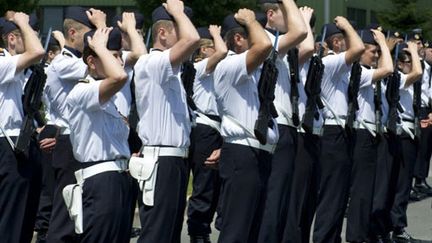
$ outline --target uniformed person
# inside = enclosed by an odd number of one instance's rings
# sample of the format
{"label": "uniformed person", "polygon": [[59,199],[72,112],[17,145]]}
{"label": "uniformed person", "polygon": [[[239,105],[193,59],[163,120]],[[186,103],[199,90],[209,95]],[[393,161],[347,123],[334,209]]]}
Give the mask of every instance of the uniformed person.
{"label": "uniformed person", "polygon": [[413,103],[414,83],[421,79],[422,70],[417,48],[417,44],[409,41],[407,47],[401,49],[398,55],[398,68],[401,73],[400,102],[403,111],[399,114],[401,121],[400,126],[402,130],[401,138],[402,158],[402,163],[400,167],[394,203],[391,210],[391,214],[393,226],[393,240],[400,242],[409,242],[413,239],[406,231],[407,223],[407,209],[412,182],[414,167],[417,155],[417,143],[414,132],[414,118]]}
{"label": "uniformed person", "polygon": [[221,26],[211,25],[208,27],[202,27],[197,29],[200,36],[200,48],[194,53],[194,66],[196,71],[195,78],[193,85],[193,99],[197,109],[196,126],[192,128],[191,135],[191,143],[189,151],[189,167],[192,172],[193,177],[192,188],[192,194],[188,201],[188,208],[187,212],[188,218],[187,222],[191,243],[210,243],[209,235],[211,231],[210,225],[213,220],[219,198],[220,184],[220,179],[218,171],[218,160],[223,140],[220,134],[220,119],[214,92],[214,87],[213,72],[217,65],[226,55],[228,51],[226,46],[221,36]]}
{"label": "uniformed person", "polygon": [[432,87],[431,83],[432,73],[431,62],[432,64],[432,46],[430,46],[428,42],[425,42],[424,46],[420,49],[423,65],[422,85],[420,114],[421,124],[421,139],[419,142],[419,147],[417,159],[414,171],[414,184],[413,191],[424,195],[425,196],[432,196],[432,187],[427,183],[426,179],[428,175],[432,150],[431,141],[432,143],[432,128],[430,125],[432,109],[432,92],[431,94]]}
{"label": "uniformed person", "polygon": [[241,9],[234,15],[230,15],[225,18],[223,26],[224,38],[229,50],[227,57],[219,63],[214,72],[215,86],[215,92],[220,114],[222,116],[221,133],[224,139],[219,166],[219,170],[222,181],[220,206],[221,214],[221,221],[219,225],[220,233],[218,242],[228,243],[235,242],[257,242],[259,230],[261,224],[264,207],[267,183],[271,168],[272,153],[279,137],[277,125],[274,119],[270,121],[272,126],[267,129],[266,145],[262,145],[255,136],[253,131],[254,125],[258,117],[258,111],[260,104],[258,96],[258,81],[260,73],[260,66],[271,52],[271,42],[261,25],[256,19],[253,11],[246,9]]}
{"label": "uniformed person", "polygon": [[313,126],[310,132],[303,129],[305,111],[311,109],[313,104],[310,105],[309,99],[315,99],[308,97],[305,90],[306,82],[312,82],[320,88],[318,80],[311,80],[307,81],[308,73],[312,71],[309,69],[313,54],[315,49],[313,32],[314,24],[314,10],[308,7],[301,7],[300,11],[304,20],[307,25],[308,34],[307,38],[298,45],[299,55],[299,65],[300,69],[299,76],[299,116],[302,124],[298,129],[298,139],[296,155],[295,159],[294,172],[289,205],[287,222],[284,231],[283,242],[287,242],[298,243],[302,242],[306,243],[310,241],[310,230],[315,212],[318,195],[318,187],[319,177],[318,172],[320,149],[320,136],[324,120],[323,121],[322,112],[316,104],[315,104],[318,117],[314,117]]}
{"label": "uniformed person", "polygon": [[369,239],[375,180],[370,178],[375,178],[376,173],[378,150],[378,143],[380,138],[379,129],[376,124],[376,118],[374,98],[375,87],[380,80],[392,74],[393,70],[392,60],[390,52],[387,46],[384,34],[377,30],[372,30],[366,29],[360,31],[362,40],[365,46],[365,51],[361,56],[359,61],[362,66],[359,91],[357,98],[359,106],[356,116],[356,136],[353,145],[353,167],[351,177],[351,181],[350,198],[347,219],[346,241],[351,242],[363,242]]}
{"label": "uniformed person", "polygon": [[135,90],[137,109],[139,115],[138,132],[143,144],[142,153],[144,160],[148,160],[154,164],[149,180],[145,181],[145,186],[140,193],[139,199],[144,201],[144,205],[140,206],[141,234],[137,242],[144,242],[179,243],[182,229],[184,211],[186,204],[186,197],[188,173],[186,159],[190,142],[189,138],[191,127],[190,118],[186,102],[186,94],[181,82],[179,75],[181,64],[190,57],[198,46],[199,36],[189,17],[192,11],[190,8],[184,7],[183,2],[178,0],[169,0],[161,6],[153,11],[152,16],[153,24],[152,28],[153,46],[148,55],[141,56],[135,66]]}
{"label": "uniformed person", "polygon": [[322,142],[319,171],[320,177],[318,205],[316,215],[313,240],[318,243],[335,242],[340,242],[343,218],[347,204],[352,163],[351,154],[351,139],[346,133],[344,129],[346,116],[348,112],[348,91],[349,77],[352,64],[359,59],[364,50],[364,45],[354,29],[348,21],[343,17],[335,17],[335,24],[327,24],[327,33],[325,39],[330,50],[327,56],[322,59],[325,68],[321,85],[321,96],[325,106],[324,111],[325,124],[323,134],[321,141]]}
{"label": "uniformed person", "polygon": [[[35,231],[38,233],[36,243],[42,243],[46,240],[50,217],[51,215],[55,176],[54,175],[54,171],[52,167],[52,150],[55,145],[55,138],[47,138],[41,139],[39,134],[39,144],[42,151],[42,170],[43,175],[42,180],[42,185],[38,211],[35,226]],[[55,36],[54,34],[50,37],[46,56],[47,58],[45,65],[45,71],[55,56],[59,55],[62,48],[59,42],[56,38],[64,38],[61,32],[57,31]],[[45,114],[44,119],[48,125],[51,121],[49,105],[49,101],[44,93],[42,99]],[[41,127],[38,134],[44,129],[46,127]]]}
{"label": "uniformed person", "polygon": [[[131,223],[129,211],[124,209],[130,207],[131,196],[129,175],[126,173],[127,163],[130,153],[127,141],[129,129],[126,119],[118,110],[114,103],[113,97],[123,86],[126,82],[128,77],[123,68],[120,51],[121,47],[121,34],[118,29],[106,28],[101,28],[95,31],[90,31],[84,35],[84,43],[83,59],[88,67],[88,74],[86,78],[79,81],[70,92],[66,99],[68,115],[67,120],[71,131],[70,138],[75,159],[79,162],[79,169],[74,173],[82,192],[83,232],[80,236],[80,242],[129,242]],[[135,31],[134,24],[129,25],[125,24],[121,26]]]}
{"label": "uniformed person", "polygon": [[105,26],[105,15],[102,11],[93,9],[88,10],[81,7],[66,7],[64,16],[65,18],[63,23],[65,39],[65,45],[61,52],[51,63],[51,65],[46,69],[47,76],[45,92],[50,103],[50,113],[54,124],[60,128],[60,134],[56,139],[56,145],[53,151],[52,158],[52,166],[55,171],[55,187],[54,191],[52,215],[48,232],[47,242],[57,243],[62,242],[73,242],[78,239],[74,231],[73,223],[69,217],[62,195],[62,191],[65,186],[76,181],[73,174],[79,165],[73,156],[72,147],[69,138],[70,130],[66,118],[67,114],[65,101],[67,96],[79,79],[85,77],[87,67],[81,58],[83,49],[83,35],[87,32],[96,27],[100,28]]}
{"label": "uniformed person", "polygon": [[14,143],[19,134],[23,119],[23,109],[22,98],[25,79],[24,70],[41,59],[44,53],[43,48],[35,32],[29,24],[29,16],[17,11],[9,21],[0,17],[0,30],[2,39],[5,45],[5,49],[1,48],[0,53],[0,109],[3,114],[0,119],[0,186],[2,190],[0,197],[0,234],[3,242],[20,243],[31,242],[40,190],[41,178],[41,171],[37,148],[33,141],[31,141],[29,157],[22,156],[14,153]]}
{"label": "uniformed person", "polygon": [[303,40],[307,36],[306,26],[294,0],[285,1],[267,0],[261,0],[262,7],[267,16],[266,31],[273,45],[277,36],[276,32],[280,32],[280,36],[275,47],[278,52],[278,57],[276,60],[276,66],[278,70],[278,75],[276,83],[274,104],[278,114],[277,121],[280,136],[272,158],[271,167],[271,172],[267,186],[267,193],[263,215],[263,220],[260,229],[258,242],[281,242],[284,228],[288,217],[288,208],[290,197],[291,187],[294,171],[294,163],[297,146],[297,125],[293,121],[293,106],[290,95],[292,89],[298,87],[292,87],[290,73],[288,66],[287,55],[288,50],[293,48]]}

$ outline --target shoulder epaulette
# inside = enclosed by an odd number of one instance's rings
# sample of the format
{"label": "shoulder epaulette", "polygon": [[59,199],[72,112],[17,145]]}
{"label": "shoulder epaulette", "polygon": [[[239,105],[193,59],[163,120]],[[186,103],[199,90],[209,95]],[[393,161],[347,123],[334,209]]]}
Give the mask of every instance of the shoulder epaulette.
{"label": "shoulder epaulette", "polygon": [[5,56],[5,53],[3,48],[0,48],[0,56]]}
{"label": "shoulder epaulette", "polygon": [[68,53],[70,52],[63,51],[62,54],[62,55],[67,56],[72,58],[73,57],[72,54]]}
{"label": "shoulder epaulette", "polygon": [[81,79],[77,82],[82,83],[90,83],[90,80],[86,79]]}

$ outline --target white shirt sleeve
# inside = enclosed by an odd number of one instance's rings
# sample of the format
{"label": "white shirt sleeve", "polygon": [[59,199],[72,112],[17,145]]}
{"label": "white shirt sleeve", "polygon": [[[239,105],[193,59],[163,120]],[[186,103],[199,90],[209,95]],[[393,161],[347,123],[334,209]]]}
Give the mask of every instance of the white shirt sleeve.
{"label": "white shirt sleeve", "polygon": [[[325,68],[324,71],[326,76],[329,77],[333,77],[338,76],[339,73],[345,72],[349,72],[352,66],[353,65],[347,65],[346,62],[345,55],[346,57],[346,52],[341,52],[343,53],[328,55],[322,59]],[[333,79],[323,79],[323,80],[335,82],[340,81],[340,80],[331,78]]]}
{"label": "white shirt sleeve", "polygon": [[362,69],[360,81],[360,88],[362,88],[367,87],[372,85],[372,83],[373,75],[376,69],[369,69],[362,67]]}
{"label": "white shirt sleeve", "polygon": [[10,56],[4,57],[0,59],[0,84],[4,84],[10,82],[15,81],[15,76],[18,60],[19,59],[21,55],[17,55],[13,56]]}
{"label": "white shirt sleeve", "polygon": [[101,105],[99,102],[99,87],[101,83],[102,82],[91,82],[86,84],[82,83],[77,84],[72,92],[68,95],[67,100],[68,103],[73,106],[79,106],[83,108],[85,110],[97,110],[101,109]]}
{"label": "white shirt sleeve", "polygon": [[234,86],[235,85],[240,85],[245,82],[250,81],[250,76],[247,71],[246,59],[248,52],[249,51],[247,51],[240,54],[231,56],[224,64],[225,68],[224,69],[226,72],[226,79],[232,81]]}
{"label": "white shirt sleeve", "polygon": [[87,69],[87,65],[84,63],[82,59],[63,58],[56,62],[53,61],[51,65],[48,69],[51,67],[56,71],[56,74],[60,80],[73,80],[74,82],[77,80],[85,77]]}
{"label": "white shirt sleeve", "polygon": [[194,62],[194,67],[196,71],[195,80],[200,80],[204,78],[205,77],[209,76],[211,74],[206,73],[206,70],[208,62],[208,58],[207,58],[195,63]]}
{"label": "white shirt sleeve", "polygon": [[399,88],[400,90],[410,88],[408,87],[410,86],[406,87],[405,86],[407,79],[407,75],[399,71],[400,77],[401,77],[400,80],[400,86]]}

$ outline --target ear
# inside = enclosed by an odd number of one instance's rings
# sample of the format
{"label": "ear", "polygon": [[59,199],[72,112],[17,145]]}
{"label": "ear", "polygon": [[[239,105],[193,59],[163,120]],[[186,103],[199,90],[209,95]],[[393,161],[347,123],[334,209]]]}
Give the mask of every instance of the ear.
{"label": "ear", "polygon": [[241,45],[241,41],[243,38],[243,36],[238,33],[236,33],[233,38],[234,38],[234,41],[237,46]]}
{"label": "ear", "polygon": [[72,28],[71,27],[68,31],[68,36],[72,39],[74,40],[75,38],[76,33],[77,33],[76,29]]}
{"label": "ear", "polygon": [[158,30],[158,35],[159,39],[164,40],[166,40],[166,30],[164,28],[160,27]]}
{"label": "ear", "polygon": [[90,70],[94,70],[96,69],[95,64],[95,57],[91,55],[89,55],[86,60],[87,62],[87,64]]}

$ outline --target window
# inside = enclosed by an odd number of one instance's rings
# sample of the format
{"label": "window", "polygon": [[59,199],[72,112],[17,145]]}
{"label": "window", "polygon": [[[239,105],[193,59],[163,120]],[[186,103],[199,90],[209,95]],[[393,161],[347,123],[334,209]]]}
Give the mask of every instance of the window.
{"label": "window", "polygon": [[351,8],[347,8],[347,14],[348,20],[356,22],[355,23],[355,28],[360,29],[364,28],[366,25],[366,11],[365,9]]}

